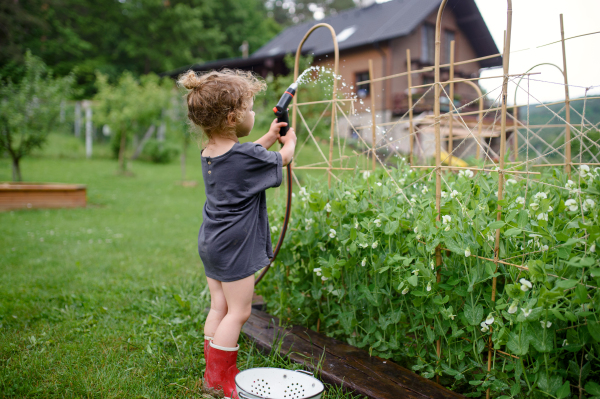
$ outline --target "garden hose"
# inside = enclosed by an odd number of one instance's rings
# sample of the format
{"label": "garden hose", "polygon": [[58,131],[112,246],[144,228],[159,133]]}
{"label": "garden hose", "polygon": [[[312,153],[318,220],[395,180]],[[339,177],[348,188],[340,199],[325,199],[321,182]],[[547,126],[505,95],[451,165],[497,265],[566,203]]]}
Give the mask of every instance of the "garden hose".
{"label": "garden hose", "polygon": [[[273,256],[270,260],[270,262],[264,269],[255,281],[255,287],[259,283],[268,271],[275,260],[279,252],[285,237],[290,216],[292,201],[292,164],[290,160],[287,166],[287,185],[288,189],[285,215],[279,239],[273,252]],[[282,96],[277,104],[273,109],[278,122],[287,122],[288,125],[280,128],[280,135],[284,137],[289,129],[289,118],[288,107],[297,89],[297,84],[293,83]]]}

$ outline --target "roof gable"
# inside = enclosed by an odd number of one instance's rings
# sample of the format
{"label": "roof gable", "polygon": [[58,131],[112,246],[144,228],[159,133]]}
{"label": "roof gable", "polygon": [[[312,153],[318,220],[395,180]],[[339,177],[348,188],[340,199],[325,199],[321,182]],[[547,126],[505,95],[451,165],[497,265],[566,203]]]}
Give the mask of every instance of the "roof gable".
{"label": "roof gable", "polygon": [[[343,34],[346,38],[338,43],[340,50],[348,49],[408,35],[415,29],[433,12],[439,7],[441,0],[393,0],[385,3],[373,4],[368,7],[351,9],[318,21],[312,21],[288,28],[250,56],[257,57],[279,56],[289,53],[295,53],[300,40],[311,27],[319,23],[326,23],[331,25],[338,35]],[[479,57],[493,54],[499,52],[473,0],[450,0],[446,7],[452,9],[456,16],[458,25],[466,34],[476,53]],[[318,29],[308,38],[303,47],[304,52],[319,55],[333,52],[333,45],[328,29]],[[499,57],[480,64],[484,66],[491,66],[500,65]]]}

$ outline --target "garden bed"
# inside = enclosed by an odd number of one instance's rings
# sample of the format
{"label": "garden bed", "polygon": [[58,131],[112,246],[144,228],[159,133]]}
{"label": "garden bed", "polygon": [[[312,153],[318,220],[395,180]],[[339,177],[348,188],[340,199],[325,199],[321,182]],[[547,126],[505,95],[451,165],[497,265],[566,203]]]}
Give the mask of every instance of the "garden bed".
{"label": "garden bed", "polygon": [[0,183],[0,211],[6,211],[16,209],[55,208],[65,208],[86,207],[86,185],[59,184],[51,183]]}
{"label": "garden bed", "polygon": [[302,364],[313,372],[317,369],[322,380],[331,384],[341,385],[346,389],[373,399],[394,399],[398,398],[415,399],[440,398],[463,398],[463,396],[451,391],[392,362],[375,356],[370,356],[368,352],[349,345],[335,339],[324,336],[304,327],[296,326],[289,328],[279,327],[279,322],[277,318],[254,308],[251,316],[242,331],[255,342],[257,347],[267,353],[278,350],[280,355],[288,356],[292,361]]}

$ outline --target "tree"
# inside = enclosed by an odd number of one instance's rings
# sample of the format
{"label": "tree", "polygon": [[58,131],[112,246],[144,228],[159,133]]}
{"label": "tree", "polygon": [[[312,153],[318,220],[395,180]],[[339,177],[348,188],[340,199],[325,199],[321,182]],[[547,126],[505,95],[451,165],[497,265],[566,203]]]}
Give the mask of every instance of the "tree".
{"label": "tree", "polygon": [[119,168],[122,173],[126,173],[126,151],[128,136],[159,122],[170,105],[173,88],[173,82],[167,78],[161,79],[153,74],[143,76],[139,81],[129,72],[125,72],[120,78],[116,84],[112,85],[108,82],[107,76],[99,73],[97,77],[98,92],[94,99],[97,118],[100,124],[108,124],[114,133],[113,138],[113,145],[118,147]]}
{"label": "tree", "polygon": [[256,50],[276,34],[281,27],[271,18],[267,18],[262,0],[108,0],[104,1],[82,0],[20,0],[0,3],[0,26],[4,22],[8,29],[0,29],[0,71],[13,75],[13,81],[18,79],[25,49],[30,49],[34,55],[42,57],[59,76],[66,75],[77,66],[77,84],[85,88],[82,98],[91,98],[96,92],[95,82],[97,70],[109,77],[109,81],[115,82],[126,69],[136,76],[152,72],[159,73],[190,65],[220,58],[227,58],[241,55],[239,48],[245,40],[249,43],[251,52]]}
{"label": "tree", "polygon": [[[344,10],[356,7],[355,1],[351,0],[323,0],[319,1],[311,0],[265,0],[265,6],[268,11],[268,15],[273,18],[278,23],[284,26],[288,26],[297,24],[334,15]],[[357,0],[356,3],[360,2]]]}
{"label": "tree", "polygon": [[16,84],[10,79],[5,80],[0,76],[0,108],[0,151],[8,153],[12,160],[13,181],[21,181],[20,160],[27,155],[34,149],[42,147],[55,124],[60,113],[60,105],[62,101],[73,93],[74,74],[59,78],[55,78],[43,61],[27,52],[25,59],[24,77]]}

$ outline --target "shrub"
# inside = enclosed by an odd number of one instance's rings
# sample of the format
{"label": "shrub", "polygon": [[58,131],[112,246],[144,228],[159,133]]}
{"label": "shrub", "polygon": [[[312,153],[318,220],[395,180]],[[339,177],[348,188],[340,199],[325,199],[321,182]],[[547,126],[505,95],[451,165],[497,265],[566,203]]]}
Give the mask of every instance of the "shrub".
{"label": "shrub", "polygon": [[[465,173],[443,175],[440,223],[436,219],[434,176],[402,164],[390,171],[397,186],[383,171],[357,173],[329,188],[318,182],[296,194],[288,233],[276,263],[257,290],[266,298],[268,310],[286,322],[301,324],[369,351],[373,355],[392,359],[431,379],[438,374],[441,383],[470,397],[481,397],[489,387],[493,397],[567,397],[580,384],[587,397],[600,395],[600,343],[600,257],[596,249],[599,237],[600,169],[580,168],[574,184],[559,170],[546,170],[539,180],[512,178],[506,182],[505,199],[497,201],[498,173]],[[280,201],[271,209],[272,231],[279,232],[285,203]],[[499,264],[493,263],[495,230],[500,229]],[[436,268],[435,247],[443,247],[441,267]],[[488,348],[492,348],[491,371],[487,372]],[[497,206],[502,205],[502,219],[496,222]],[[497,281],[495,302],[492,298],[494,277]],[[436,343],[441,341],[441,357],[437,356]]]}
{"label": "shrub", "polygon": [[178,147],[173,144],[166,142],[161,142],[155,139],[149,139],[146,143],[142,151],[142,155],[147,158],[151,161],[155,163],[162,164],[170,163],[173,159],[179,155],[180,151]]}

